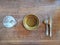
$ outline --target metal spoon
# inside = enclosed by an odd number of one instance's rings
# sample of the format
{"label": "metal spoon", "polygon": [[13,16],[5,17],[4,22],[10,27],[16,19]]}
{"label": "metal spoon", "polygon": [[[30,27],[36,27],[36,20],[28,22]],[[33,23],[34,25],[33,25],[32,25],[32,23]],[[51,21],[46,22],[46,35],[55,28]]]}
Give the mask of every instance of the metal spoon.
{"label": "metal spoon", "polygon": [[46,24],[46,36],[50,35],[49,34],[49,30],[48,23],[48,19],[49,18],[45,19],[44,23]]}

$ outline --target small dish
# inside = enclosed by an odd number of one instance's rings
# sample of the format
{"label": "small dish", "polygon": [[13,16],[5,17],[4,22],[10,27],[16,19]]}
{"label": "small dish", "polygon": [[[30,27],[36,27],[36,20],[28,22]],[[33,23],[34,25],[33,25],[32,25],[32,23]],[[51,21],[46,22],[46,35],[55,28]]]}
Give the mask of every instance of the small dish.
{"label": "small dish", "polygon": [[16,25],[17,22],[13,16],[5,16],[3,20],[3,24],[6,28],[10,28]]}

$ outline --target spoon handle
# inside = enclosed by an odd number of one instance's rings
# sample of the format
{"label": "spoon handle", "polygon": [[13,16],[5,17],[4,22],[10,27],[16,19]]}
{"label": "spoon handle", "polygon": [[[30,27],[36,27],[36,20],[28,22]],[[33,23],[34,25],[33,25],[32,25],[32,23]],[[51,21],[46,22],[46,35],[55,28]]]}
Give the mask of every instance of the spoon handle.
{"label": "spoon handle", "polygon": [[50,35],[49,34],[49,32],[48,28],[49,30],[48,23],[48,17],[45,21],[47,22],[45,22],[46,24],[46,36]]}
{"label": "spoon handle", "polygon": [[48,28],[48,24],[46,24],[46,36],[50,35],[49,34]]}
{"label": "spoon handle", "polygon": [[52,17],[50,15],[50,37],[52,37]]}

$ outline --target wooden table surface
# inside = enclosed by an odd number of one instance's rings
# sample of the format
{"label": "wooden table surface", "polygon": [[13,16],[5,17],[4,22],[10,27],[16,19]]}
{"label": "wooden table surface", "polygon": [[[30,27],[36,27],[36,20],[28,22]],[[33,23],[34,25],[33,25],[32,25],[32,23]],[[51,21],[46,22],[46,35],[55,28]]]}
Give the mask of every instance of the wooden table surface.
{"label": "wooden table surface", "polygon": [[[60,43],[60,2],[59,4],[60,1],[56,0],[58,1],[52,0],[44,0],[46,1],[42,0],[0,0],[0,44],[5,44],[3,45],[7,44],[8,45],[17,44],[15,45],[20,44],[31,44],[29,45],[33,44],[31,45],[35,44],[38,45],[36,44],[40,45],[38,44],[43,45],[59,45]],[[39,23],[40,25],[38,29],[33,31],[29,31],[25,29],[22,22],[24,17],[25,16],[30,14],[33,14],[37,16],[39,19]],[[53,30],[52,28],[53,32],[53,36],[51,38],[46,36],[45,33],[45,25],[41,22],[48,16],[52,16],[53,18]],[[12,15],[17,21],[18,22],[14,27],[10,28],[5,28],[2,23],[3,22],[3,18],[8,15]]]}

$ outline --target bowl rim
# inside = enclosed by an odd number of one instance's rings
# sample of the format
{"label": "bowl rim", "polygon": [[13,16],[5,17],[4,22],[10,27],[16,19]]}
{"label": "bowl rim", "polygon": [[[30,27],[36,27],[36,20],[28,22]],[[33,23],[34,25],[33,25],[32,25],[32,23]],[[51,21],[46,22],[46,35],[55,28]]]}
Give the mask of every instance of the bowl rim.
{"label": "bowl rim", "polygon": [[[32,14],[28,14],[30,15],[26,15],[23,20],[23,24],[25,28],[25,29],[30,30],[36,30],[39,26],[39,19],[36,15]],[[31,15],[36,16],[38,21],[37,20],[37,25],[36,25],[32,27],[31,27],[26,24],[26,20],[27,16],[28,16]]]}

